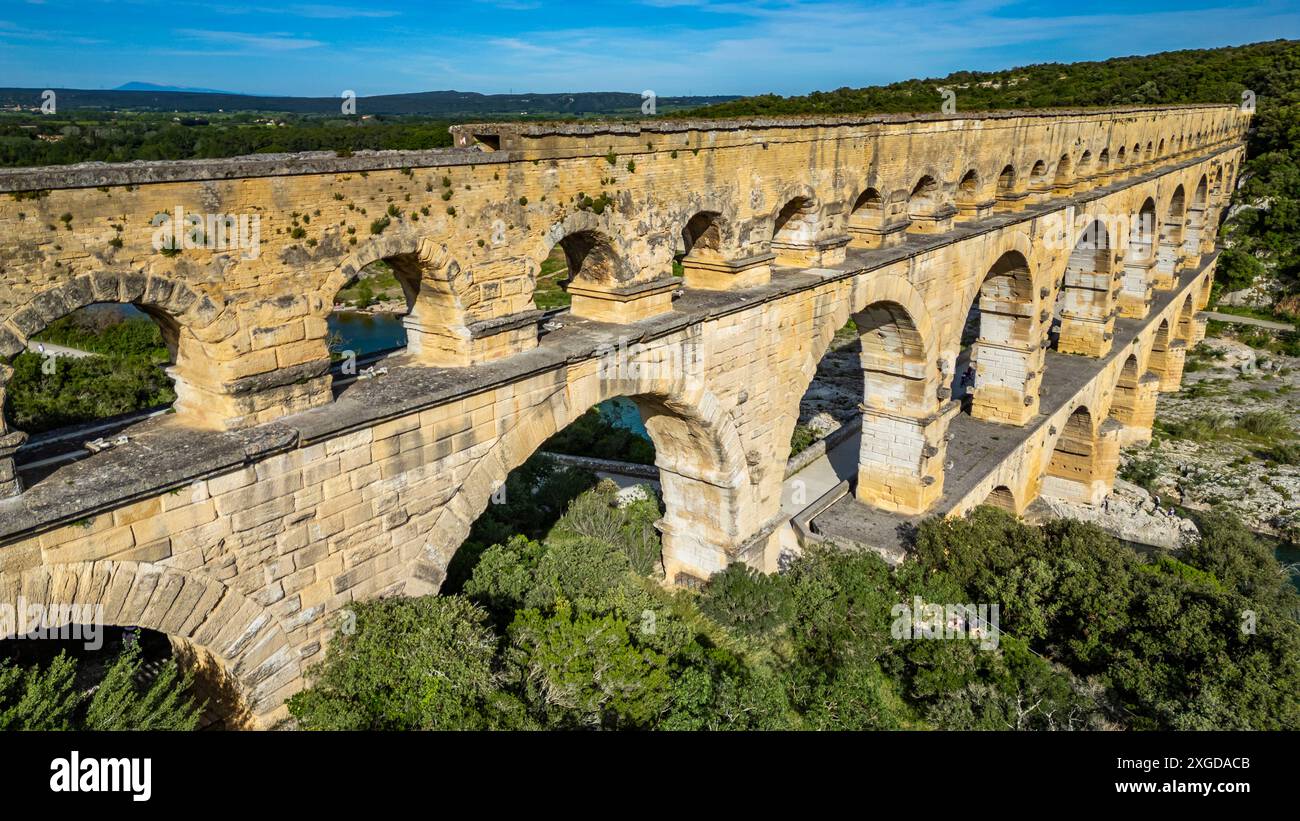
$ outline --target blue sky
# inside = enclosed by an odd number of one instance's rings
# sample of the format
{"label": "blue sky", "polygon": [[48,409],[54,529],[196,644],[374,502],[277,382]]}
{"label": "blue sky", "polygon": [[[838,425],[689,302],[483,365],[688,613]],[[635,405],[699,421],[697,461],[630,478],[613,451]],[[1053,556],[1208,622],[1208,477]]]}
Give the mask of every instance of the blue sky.
{"label": "blue sky", "polygon": [[347,88],[364,95],[447,89],[484,92],[654,91],[660,95],[776,92],[789,94],[944,74],[957,69],[999,69],[1033,62],[1081,60],[1300,37],[1300,5],[1295,2],[1165,1],[1086,3],[938,0],[918,2],[851,2],[847,0],[643,0],[567,2],[544,0],[355,0],[190,2],[186,0],[0,0],[0,86],[110,88],[133,81],[261,94],[335,96]]}

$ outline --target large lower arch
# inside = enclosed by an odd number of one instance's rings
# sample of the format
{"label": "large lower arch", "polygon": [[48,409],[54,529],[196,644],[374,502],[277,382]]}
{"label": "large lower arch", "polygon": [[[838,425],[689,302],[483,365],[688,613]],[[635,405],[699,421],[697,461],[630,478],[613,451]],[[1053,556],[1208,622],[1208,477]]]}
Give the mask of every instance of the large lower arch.
{"label": "large lower arch", "polygon": [[756,567],[767,568],[770,533],[756,504],[753,486],[757,484],[731,417],[709,391],[686,388],[675,355],[693,356],[690,350],[647,347],[628,351],[623,361],[588,362],[566,381],[555,381],[539,393],[530,406],[518,413],[491,446],[454,480],[460,484],[433,518],[429,541],[411,561],[410,577],[429,591],[440,587],[452,556],[464,541],[474,521],[486,508],[495,489],[550,438],[600,402],[626,396],[637,404],[655,448],[666,514],[658,524],[662,534],[664,568],[668,582],[691,585],[741,559]]}
{"label": "large lower arch", "polygon": [[276,619],[260,604],[212,578],[154,563],[104,559],[75,563],[38,565],[23,571],[0,573],[0,605],[39,605],[46,613],[67,614],[74,608],[84,613],[89,608],[104,625],[139,626],[163,633],[187,646],[201,661],[218,664],[239,695],[229,726],[268,727],[284,716],[284,700],[303,685],[301,657]]}
{"label": "large lower arch", "polygon": [[1038,391],[1043,355],[1039,342],[1038,299],[1034,291],[1034,276],[1029,262],[1027,238],[1013,236],[1010,242],[999,245],[997,256],[976,281],[975,290],[960,303],[972,306],[964,315],[969,323],[978,312],[979,334],[970,351],[970,363],[964,369],[961,365],[962,333],[965,324],[956,328],[947,348],[955,371],[965,371],[966,381],[972,384],[970,410],[975,417],[1006,424],[1022,425],[1038,412]]}
{"label": "large lower arch", "polygon": [[[835,330],[853,319],[860,336],[863,373],[862,433],[856,493],[858,500],[883,509],[911,514],[925,512],[942,494],[948,423],[960,407],[943,391],[943,374],[939,365],[938,334],[923,297],[905,277],[895,274],[879,274],[856,280],[850,300],[835,300],[813,342],[792,397],[801,397],[815,376],[816,366],[830,346]],[[782,427],[776,435],[788,441],[791,429]],[[791,428],[798,412],[788,414]]]}
{"label": "large lower arch", "polygon": [[1110,235],[1104,223],[1098,219],[1090,222],[1081,233],[1068,259],[1062,284],[1057,300],[1057,314],[1060,321],[1060,329],[1055,346],[1059,352],[1101,357],[1110,351],[1114,334],[1112,252]]}

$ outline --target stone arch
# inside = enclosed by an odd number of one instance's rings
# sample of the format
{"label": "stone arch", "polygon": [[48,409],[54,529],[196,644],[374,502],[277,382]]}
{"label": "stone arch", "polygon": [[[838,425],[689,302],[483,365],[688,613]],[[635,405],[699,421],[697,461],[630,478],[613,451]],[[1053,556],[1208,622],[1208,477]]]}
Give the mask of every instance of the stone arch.
{"label": "stone arch", "polygon": [[1105,224],[1099,219],[1093,219],[1081,232],[1067,261],[1061,288],[1057,296],[1054,312],[1061,325],[1055,346],[1059,352],[1099,357],[1109,352],[1113,336],[1114,318],[1112,314],[1112,242]]}
{"label": "stone arch", "polygon": [[91,304],[130,304],[151,317],[159,327],[171,355],[172,365],[168,369],[177,397],[173,405],[177,420],[192,427],[226,428],[225,415],[218,410],[223,407],[224,385],[213,383],[212,361],[223,359],[212,352],[235,333],[239,325],[222,300],[195,290],[180,278],[127,270],[107,270],[78,276],[40,292],[0,320],[0,498],[17,494],[21,489],[11,456],[26,439],[25,433],[10,430],[6,418],[7,390],[13,371],[9,363],[28,346],[30,340],[55,321]]}
{"label": "stone arch", "polygon": [[1031,185],[1042,185],[1047,183],[1047,176],[1048,170],[1046,162],[1040,159],[1033,164],[1030,171],[1029,177]]}
{"label": "stone arch", "polygon": [[[405,296],[407,311],[403,319],[407,337],[406,353],[421,364],[443,367],[461,367],[491,358],[487,350],[503,355],[528,349],[536,344],[535,328],[509,329],[517,338],[504,346],[488,344],[485,338],[473,331],[477,324],[498,318],[488,311],[502,312],[502,300],[506,302],[505,313],[527,315],[532,307],[532,293],[536,272],[517,271],[514,278],[520,282],[513,297],[501,297],[502,283],[495,283],[498,294],[492,306],[483,297],[473,271],[464,268],[447,244],[409,234],[377,237],[356,250],[329,274],[317,301],[322,320],[333,308],[336,294],[374,262],[383,261],[390,266]],[[322,357],[328,357],[327,341],[321,337]]]}
{"label": "stone arch", "polygon": [[1155,288],[1160,289],[1172,288],[1180,266],[1183,250],[1183,240],[1186,215],[1184,186],[1180,183],[1175,188],[1167,201],[1161,229],[1159,247],[1155,272]]}
{"label": "stone arch", "polygon": [[1154,197],[1146,196],[1133,217],[1129,229],[1128,241],[1123,260],[1123,271],[1117,303],[1122,317],[1139,318],[1146,316],[1153,285],[1152,269],[1156,263],[1158,231],[1157,209]]}
{"label": "stone arch", "polygon": [[[1007,424],[1022,424],[1037,412],[1037,380],[1041,375],[1042,351],[1038,343],[1034,274],[1029,255],[1032,251],[1024,235],[1012,234],[994,250],[997,255],[974,285],[974,292],[959,303],[970,306],[964,316],[967,320],[956,327],[944,350],[953,352],[953,375],[966,384],[973,382],[969,410],[975,417]],[[970,363],[965,367],[961,361],[962,334],[967,324],[972,324],[977,310],[979,333],[970,349]]]}
{"label": "stone arch", "polygon": [[1125,167],[1127,158],[1126,147],[1121,144],[1116,154],[1116,167],[1121,168]]}
{"label": "stone arch", "polygon": [[811,249],[815,248],[822,233],[822,209],[820,201],[813,190],[806,186],[799,186],[787,194],[782,204],[771,217],[772,227],[770,246],[780,265],[801,266],[809,262]]}
{"label": "stone arch", "polygon": [[1000,200],[1005,200],[1011,197],[1018,192],[1017,183],[1017,176],[1015,168],[1013,164],[1006,164],[998,174],[996,193]]}
{"label": "stone arch", "polygon": [[1019,510],[1017,500],[1012,490],[1005,485],[999,485],[992,490],[981,504],[996,508],[1012,515],[1019,515]]}
{"label": "stone arch", "polygon": [[284,700],[303,685],[300,654],[290,642],[278,619],[260,604],[211,577],[155,563],[102,559],[93,561],[40,565],[21,571],[0,573],[0,602],[16,606],[20,597],[28,604],[102,608],[102,624],[117,626],[141,626],[183,641],[205,661],[215,662],[238,693],[236,723],[265,728],[284,716]]}
{"label": "stone arch", "polygon": [[1070,188],[1075,182],[1075,172],[1073,160],[1068,152],[1061,155],[1056,164],[1053,179],[1053,187],[1059,190],[1065,190]]}
{"label": "stone arch", "polygon": [[977,212],[980,201],[980,193],[982,186],[981,179],[977,169],[971,168],[960,179],[957,187],[956,206],[961,213],[973,215]]}
{"label": "stone arch", "polygon": [[[692,386],[699,375],[688,378],[681,368],[661,358],[673,353],[651,345],[630,349],[626,368],[592,367],[567,385],[556,385],[530,407],[515,414],[495,440],[456,481],[458,488],[436,513],[424,548],[413,558],[409,574],[431,592],[441,585],[447,566],[490,501],[492,493],[551,436],[568,426],[594,405],[621,396],[636,402],[654,445],[666,512],[658,524],[663,537],[664,566],[669,582],[690,583],[679,574],[702,580],[731,562],[742,559],[757,567],[764,567],[764,545],[748,543],[759,527],[752,488],[757,482],[731,416],[708,390]],[[693,356],[684,342],[679,355]],[[744,552],[752,547],[758,555]]]}
{"label": "stone arch", "polygon": [[703,210],[695,213],[681,228],[682,252],[684,256],[698,255],[720,255],[726,244],[726,221],[724,215],[717,211]]}
{"label": "stone arch", "polygon": [[855,247],[876,248],[884,246],[889,236],[897,233],[898,229],[907,227],[896,220],[891,220],[888,205],[878,189],[869,185],[863,189],[853,201],[847,222],[847,229],[852,237]]}
{"label": "stone arch", "polygon": [[1194,258],[1200,256],[1202,243],[1207,226],[1208,191],[1209,185],[1208,175],[1203,173],[1195,186],[1192,201],[1187,210],[1184,240],[1184,253]]}
{"label": "stone arch", "polygon": [[[1107,465],[1106,455],[1098,440],[1098,428],[1092,412],[1085,406],[1079,405],[1072,410],[1051,444],[1048,463],[1044,471],[1041,486],[1042,495],[1084,504],[1097,504],[1110,491],[1106,480]],[[1114,467],[1109,470],[1110,482],[1113,483]],[[1117,463],[1118,453],[1116,448],[1111,458]]]}
{"label": "stone arch", "polygon": [[909,230],[919,233],[935,233],[944,231],[951,227],[951,218],[957,211],[956,207],[946,202],[943,187],[938,177],[930,173],[925,173],[917,181],[909,193],[906,208],[907,216],[910,221]]}
{"label": "stone arch", "polygon": [[1119,444],[1123,446],[1150,441],[1155,414],[1159,380],[1155,375],[1146,372],[1142,365],[1143,350],[1136,346],[1125,359],[1112,390],[1110,417],[1122,426]]}
{"label": "stone arch", "polygon": [[1100,174],[1108,174],[1110,167],[1111,157],[1109,147],[1105,147],[1099,152],[1097,160],[1097,169]]}

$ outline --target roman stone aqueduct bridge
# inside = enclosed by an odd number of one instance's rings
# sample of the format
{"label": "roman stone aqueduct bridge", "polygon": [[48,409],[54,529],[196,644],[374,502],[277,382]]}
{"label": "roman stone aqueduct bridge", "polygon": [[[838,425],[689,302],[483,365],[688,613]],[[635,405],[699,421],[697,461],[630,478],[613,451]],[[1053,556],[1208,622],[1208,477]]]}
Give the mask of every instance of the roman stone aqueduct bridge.
{"label": "roman stone aqueduct bridge", "polygon": [[[862,340],[864,438],[853,506],[886,516],[958,512],[986,500],[1021,511],[1039,492],[1096,500],[1113,481],[1119,444],[1149,435],[1156,393],[1178,388],[1185,347],[1198,339],[1213,271],[1215,229],[1241,164],[1248,115],[1228,106],[819,120],[456,126],[454,150],[44,168],[0,173],[0,363],[10,362],[47,324],[91,302],[130,302],[156,318],[174,355],[175,412],[131,427],[128,443],[38,476],[21,471],[23,432],[0,427],[0,601],[103,604],[107,622],[158,629],[205,652],[236,680],[253,723],[273,720],[351,601],[438,590],[450,559],[500,483],[549,437],[600,401],[623,395],[637,401],[655,444],[666,509],[661,522],[667,580],[688,585],[737,560],[772,569],[788,522],[780,515],[783,475],[801,398],[835,331],[854,319]],[[337,291],[373,260],[388,260],[409,295],[408,346],[380,377],[333,387],[326,324]],[[157,222],[176,212],[259,217],[260,249],[154,248]],[[557,243],[568,256],[573,310],[544,323],[532,300],[540,264]],[[971,306],[979,306],[975,388],[967,409],[953,398]],[[965,453],[992,430],[1000,444],[971,464]]]}

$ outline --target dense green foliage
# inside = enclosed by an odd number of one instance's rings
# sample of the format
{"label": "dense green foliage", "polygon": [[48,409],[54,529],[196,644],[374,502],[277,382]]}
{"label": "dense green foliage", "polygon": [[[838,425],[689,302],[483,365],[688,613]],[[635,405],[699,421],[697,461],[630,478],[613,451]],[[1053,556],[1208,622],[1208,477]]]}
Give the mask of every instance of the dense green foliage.
{"label": "dense green foliage", "polygon": [[[578,494],[544,534],[512,536],[479,551],[457,591],[439,596],[358,604],[355,633],[335,636],[323,661],[308,672],[312,686],[290,701],[291,715],[308,729],[554,728],[559,729],[893,729],[1276,728],[1300,726],[1300,627],[1291,616],[1298,602],[1276,562],[1237,522],[1217,514],[1201,524],[1206,540],[1183,554],[1149,562],[1092,526],[1061,522],[1039,529],[984,507],[967,520],[926,522],[917,536],[917,559],[892,570],[876,554],[814,549],[778,575],[763,575],[738,564],[717,575],[700,591],[666,590],[658,581],[657,501],[646,497],[619,508],[613,484],[601,483]],[[963,636],[944,640],[895,638],[896,606],[914,602],[1000,603],[1002,630],[996,648]],[[555,501],[554,468],[531,466],[524,480]],[[1242,632],[1245,611],[1255,613],[1255,633]],[[502,506],[536,504],[526,497]]]}
{"label": "dense green foliage", "polygon": [[1278,71],[1295,71],[1300,43],[1281,40],[1237,47],[1176,51],[1093,62],[1036,64],[994,72],[959,71],[942,78],[916,79],[860,89],[845,88],[795,97],[760,95],[693,110],[672,116],[742,117],[780,115],[833,115],[896,112],[939,112],[943,88],[955,91],[957,111],[1093,107],[1127,105],[1199,103],[1240,103],[1243,90],[1255,90],[1263,107],[1264,90],[1276,87]]}
{"label": "dense green foliage", "polygon": [[650,465],[654,464],[655,456],[654,446],[650,441],[634,432],[617,426],[606,419],[597,408],[592,408],[564,429],[552,437],[541,448],[550,452]]}
{"label": "dense green foliage", "polygon": [[268,117],[254,114],[217,115],[201,118],[181,118],[166,114],[81,111],[69,116],[0,115],[0,166],[21,167],[95,161],[110,162],[218,158],[252,154],[328,150],[344,154],[364,150],[418,150],[451,146],[448,121],[417,118],[383,117],[362,121],[292,115]]}
{"label": "dense green foliage", "polygon": [[36,352],[23,352],[13,362],[14,374],[8,385],[5,412],[14,429],[37,433],[169,404],[175,401],[172,381],[163,369],[170,357],[157,324],[146,318],[122,319],[101,313],[81,311],[52,323],[36,340],[101,354],[85,358],[59,357],[47,358]]}
{"label": "dense green foliage", "polygon": [[0,658],[0,730],[194,730],[198,725],[203,707],[189,696],[191,680],[188,674],[182,674],[173,659],[163,664],[156,678],[144,689],[135,683],[143,665],[139,645],[129,644],[122,651],[92,692],[87,692],[77,686],[77,662],[65,654],[60,654],[44,667],[37,665],[23,669]]}

